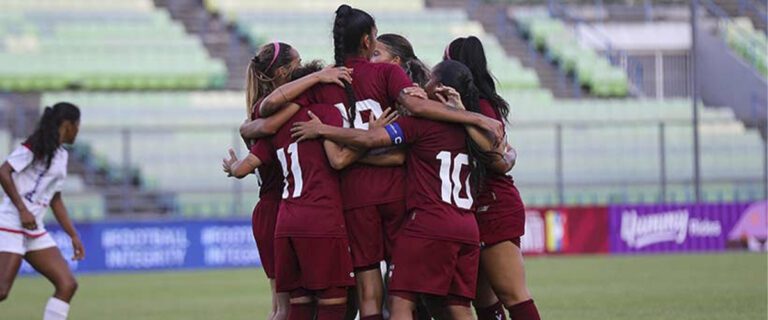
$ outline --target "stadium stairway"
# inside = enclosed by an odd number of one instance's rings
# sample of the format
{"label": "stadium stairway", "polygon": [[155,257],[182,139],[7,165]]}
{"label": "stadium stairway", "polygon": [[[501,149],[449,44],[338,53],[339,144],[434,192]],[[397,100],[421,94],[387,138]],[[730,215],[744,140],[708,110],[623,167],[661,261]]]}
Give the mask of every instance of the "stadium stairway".
{"label": "stadium stairway", "polygon": [[187,32],[200,38],[207,51],[212,57],[224,60],[227,68],[228,77],[225,87],[229,89],[242,90],[244,86],[245,72],[249,61],[256,50],[245,37],[240,36],[235,32],[233,27],[225,21],[217,14],[213,14],[205,10],[201,1],[183,0],[154,0],[155,6],[167,9],[173,19],[180,21],[184,26]]}
{"label": "stadium stairway", "polygon": [[453,0],[426,0],[427,7],[436,7],[465,8],[469,11],[470,18],[479,22],[487,32],[495,35],[506,52],[520,60],[523,66],[534,69],[539,77],[541,85],[552,92],[553,96],[557,98],[577,98],[590,95],[574,84],[574,80],[563,75],[554,64],[546,60],[542,53],[530,48],[529,44],[521,35],[514,24],[504,15],[504,25],[500,27],[499,13],[506,13],[508,5],[504,4],[489,3],[484,1],[478,1],[474,4],[470,3],[470,7],[466,8],[466,2]]}
{"label": "stadium stairway", "polygon": [[766,20],[766,12],[768,4],[765,0],[713,0],[714,3],[725,11],[730,17],[743,16],[748,17],[756,27],[764,32],[768,32],[768,24]]}

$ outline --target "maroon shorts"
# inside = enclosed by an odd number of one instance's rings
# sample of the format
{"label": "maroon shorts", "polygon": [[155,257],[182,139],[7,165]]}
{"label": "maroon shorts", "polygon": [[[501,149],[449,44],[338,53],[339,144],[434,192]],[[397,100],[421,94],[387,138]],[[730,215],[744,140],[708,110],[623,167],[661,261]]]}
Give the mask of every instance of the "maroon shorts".
{"label": "maroon shorts", "polygon": [[402,234],[396,240],[389,276],[390,282],[388,288],[392,291],[421,293],[439,296],[455,296],[467,298],[473,300],[475,296],[480,252],[480,246],[451,241],[420,238]]}
{"label": "maroon shorts", "polygon": [[349,238],[354,268],[364,268],[373,265],[377,266],[383,260],[390,260],[394,239],[406,218],[406,208],[404,199],[395,202],[344,210],[344,216]]}
{"label": "maroon shorts", "polygon": [[520,247],[520,237],[524,234],[525,220],[525,210],[523,206],[511,208],[506,210],[479,212],[476,215],[480,233],[481,247],[489,247],[505,241],[511,241]]}
{"label": "maroon shorts", "polygon": [[275,229],[277,217],[279,209],[280,199],[262,198],[253,210],[252,221],[252,226],[254,238],[256,242],[263,268],[268,278],[275,279],[275,266],[274,243]]}
{"label": "maroon shorts", "polygon": [[317,291],[337,287],[346,287],[353,286],[355,282],[348,242],[346,238],[315,238],[293,237],[280,237],[275,239],[276,292],[289,292],[299,289]]}

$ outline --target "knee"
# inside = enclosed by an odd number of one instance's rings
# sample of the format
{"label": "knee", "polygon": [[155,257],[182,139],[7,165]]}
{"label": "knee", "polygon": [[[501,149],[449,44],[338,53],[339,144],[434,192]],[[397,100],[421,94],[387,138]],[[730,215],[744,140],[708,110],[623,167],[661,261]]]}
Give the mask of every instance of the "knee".
{"label": "knee", "polygon": [[69,296],[73,296],[77,290],[79,285],[78,286],[78,282],[73,278],[71,278],[61,282],[56,286],[57,290]]}
{"label": "knee", "polygon": [[511,306],[530,299],[530,295],[526,289],[522,289],[518,290],[512,290],[509,292],[497,293],[499,299],[504,306]]}

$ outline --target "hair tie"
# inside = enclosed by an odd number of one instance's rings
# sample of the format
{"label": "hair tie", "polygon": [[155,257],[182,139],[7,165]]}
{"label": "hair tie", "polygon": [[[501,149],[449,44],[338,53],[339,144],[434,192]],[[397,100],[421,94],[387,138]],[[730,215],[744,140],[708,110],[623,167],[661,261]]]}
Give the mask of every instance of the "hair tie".
{"label": "hair tie", "polygon": [[450,56],[449,51],[450,44],[448,45],[447,45],[444,51],[444,55],[447,60],[452,60]]}
{"label": "hair tie", "polygon": [[279,54],[280,46],[279,42],[273,42],[274,48],[274,53],[273,58],[271,62],[267,67],[265,70],[265,72],[269,70],[275,62],[276,61]]}

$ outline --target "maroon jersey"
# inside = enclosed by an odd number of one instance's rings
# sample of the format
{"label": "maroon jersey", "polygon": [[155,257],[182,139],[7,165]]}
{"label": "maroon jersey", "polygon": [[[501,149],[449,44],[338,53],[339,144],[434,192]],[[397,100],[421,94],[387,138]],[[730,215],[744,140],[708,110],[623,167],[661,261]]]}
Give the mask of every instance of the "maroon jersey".
{"label": "maroon jersey", "polygon": [[[279,164],[275,163],[270,163],[272,164],[259,166],[258,171],[261,182],[259,193],[259,199],[268,199],[275,200],[280,199],[280,194],[283,188],[283,178],[281,173]],[[261,100],[259,100],[256,104],[251,115],[251,121],[260,118],[259,107]],[[259,140],[252,140],[249,148],[253,146]]]}
{"label": "maroon jersey", "polygon": [[394,144],[408,144],[406,163],[408,181],[406,203],[411,217],[406,223],[404,232],[410,236],[455,241],[471,244],[479,244],[479,233],[473,209],[473,199],[471,195],[469,177],[471,169],[466,144],[466,134],[464,126],[411,117],[400,117],[397,121],[386,128]]}
{"label": "maroon jersey", "polygon": [[[355,93],[356,103],[356,113],[353,127],[359,129],[367,129],[369,116],[372,112],[378,118],[387,108],[394,107],[401,91],[405,88],[414,85],[406,73],[397,65],[378,63],[371,63],[367,60],[362,58],[350,58],[345,62],[346,67],[354,68],[352,86]],[[405,195],[405,170],[401,167],[379,167],[356,163],[343,170],[341,174],[341,186],[344,208],[349,209],[386,203],[403,199]],[[344,109],[348,100],[344,89],[335,84],[321,84],[313,87],[295,101],[299,105],[306,106],[313,103],[329,103],[334,105],[338,108]],[[345,115],[345,127],[350,127]]]}
{"label": "maroon jersey", "polygon": [[290,129],[295,122],[310,121],[307,111],[311,111],[327,124],[341,127],[342,118],[339,110],[330,105],[312,105],[307,108],[303,108],[298,112],[270,139],[261,139],[251,148],[251,153],[258,157],[264,165],[277,164],[284,180],[284,187],[281,192],[282,200],[275,233],[276,237],[298,236],[302,237],[346,237],[339,187],[338,172],[331,167],[326,155],[322,139],[309,140],[298,143],[291,137]]}
{"label": "maroon jersey", "polygon": [[[516,208],[522,205],[522,201],[511,177],[504,174],[499,174],[489,170],[484,183],[485,184],[483,192],[479,194],[476,202],[476,206],[480,214],[488,210],[491,205],[495,203],[503,204],[503,206],[509,209]],[[504,121],[500,113],[492,106],[488,100],[481,99],[479,105],[481,113],[486,116],[500,121]]]}

